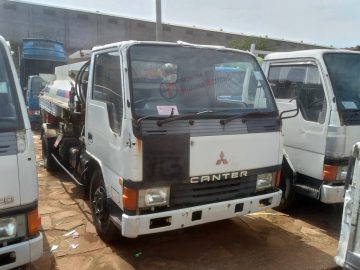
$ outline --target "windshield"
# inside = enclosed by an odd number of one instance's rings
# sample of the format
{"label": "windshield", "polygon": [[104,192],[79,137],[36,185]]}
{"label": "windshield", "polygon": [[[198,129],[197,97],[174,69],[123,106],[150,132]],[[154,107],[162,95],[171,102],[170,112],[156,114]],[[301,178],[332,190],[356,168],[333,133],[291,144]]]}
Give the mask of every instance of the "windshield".
{"label": "windshield", "polygon": [[38,77],[33,77],[31,81],[31,91],[32,97],[38,97],[40,92],[45,86],[45,82],[42,78]]}
{"label": "windshield", "polygon": [[254,111],[275,111],[276,109],[273,98],[256,59],[249,55],[242,53],[220,50],[171,46],[135,45],[130,48],[130,64],[132,88],[132,97],[135,109],[135,115],[139,117],[149,116],[178,115],[210,111],[219,111],[223,114],[236,114]]}
{"label": "windshield", "polygon": [[13,77],[12,77],[9,63],[6,57],[5,50],[0,42],[0,131],[15,130],[22,127],[21,116],[17,99],[16,89],[15,89]]}
{"label": "windshield", "polygon": [[324,55],[324,58],[326,65],[332,84],[337,102],[338,110],[360,110],[360,54],[346,53],[329,53]]}

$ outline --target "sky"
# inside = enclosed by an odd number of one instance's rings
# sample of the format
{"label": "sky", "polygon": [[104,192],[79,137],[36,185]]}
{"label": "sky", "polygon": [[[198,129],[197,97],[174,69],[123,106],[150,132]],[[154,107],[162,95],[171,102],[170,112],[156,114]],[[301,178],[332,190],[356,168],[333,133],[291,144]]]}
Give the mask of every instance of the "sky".
{"label": "sky", "polygon": [[[360,45],[360,0],[238,0],[162,0],[162,19],[164,23],[177,24],[225,31],[253,35],[296,41],[302,41],[306,43],[312,43],[343,48]],[[155,21],[155,0],[31,0],[21,0],[18,2],[36,3],[72,9],[76,9],[113,15],[131,17]]]}

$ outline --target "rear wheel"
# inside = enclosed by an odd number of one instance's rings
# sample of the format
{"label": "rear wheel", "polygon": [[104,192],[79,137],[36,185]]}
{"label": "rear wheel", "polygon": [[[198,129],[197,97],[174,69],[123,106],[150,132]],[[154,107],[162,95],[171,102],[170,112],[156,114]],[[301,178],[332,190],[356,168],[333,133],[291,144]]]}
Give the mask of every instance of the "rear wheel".
{"label": "rear wheel", "polygon": [[97,169],[93,174],[91,179],[90,188],[90,202],[93,220],[95,226],[98,233],[102,240],[106,242],[111,242],[119,239],[120,233],[117,227],[113,223],[110,218],[109,210],[107,204],[107,196],[103,178],[101,172]]}
{"label": "rear wheel", "polygon": [[51,154],[53,153],[53,146],[55,142],[56,138],[48,138],[44,135],[42,135],[42,155],[44,166],[48,171],[56,171],[56,170],[58,167],[56,162],[52,156]]}

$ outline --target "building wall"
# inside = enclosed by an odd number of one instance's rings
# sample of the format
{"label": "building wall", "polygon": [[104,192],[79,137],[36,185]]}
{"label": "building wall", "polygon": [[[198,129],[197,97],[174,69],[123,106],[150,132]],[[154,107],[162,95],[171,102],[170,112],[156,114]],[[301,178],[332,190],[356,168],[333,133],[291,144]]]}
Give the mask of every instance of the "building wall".
{"label": "building wall", "polygon": [[[94,46],[124,40],[155,40],[155,23],[146,21],[120,17],[115,17],[99,14],[82,12],[57,8],[0,0],[0,34],[10,41],[15,54],[15,60],[18,56],[18,47],[23,38],[46,38],[60,41],[64,43],[68,54],[80,49],[90,49]],[[244,35],[172,25],[163,25],[163,40],[175,42],[179,40],[194,43],[228,46],[230,41],[235,40],[240,40]],[[311,45],[301,43],[278,40],[272,40],[273,44],[277,51],[286,51],[317,48],[321,48],[321,46]]]}

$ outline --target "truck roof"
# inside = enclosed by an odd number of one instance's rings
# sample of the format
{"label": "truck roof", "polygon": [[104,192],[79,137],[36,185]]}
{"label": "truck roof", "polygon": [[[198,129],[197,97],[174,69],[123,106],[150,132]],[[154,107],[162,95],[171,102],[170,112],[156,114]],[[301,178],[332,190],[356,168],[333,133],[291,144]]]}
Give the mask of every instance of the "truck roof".
{"label": "truck roof", "polygon": [[205,48],[214,49],[229,50],[239,52],[241,52],[253,55],[248,51],[243,51],[236,49],[230,48],[224,47],[226,46],[206,45],[189,43],[181,41],[173,42],[148,41],[137,41],[132,40],[128,41],[124,41],[98,46],[93,47],[92,50],[93,52],[110,48],[123,46],[121,47],[128,47],[137,44],[158,45],[182,46],[184,46],[198,48]]}
{"label": "truck roof", "polygon": [[324,53],[349,53],[360,54],[359,52],[352,51],[343,49],[315,49],[311,50],[294,51],[290,52],[279,52],[273,53],[266,55],[264,61],[273,60],[287,59],[298,58],[312,58],[321,59]]}

